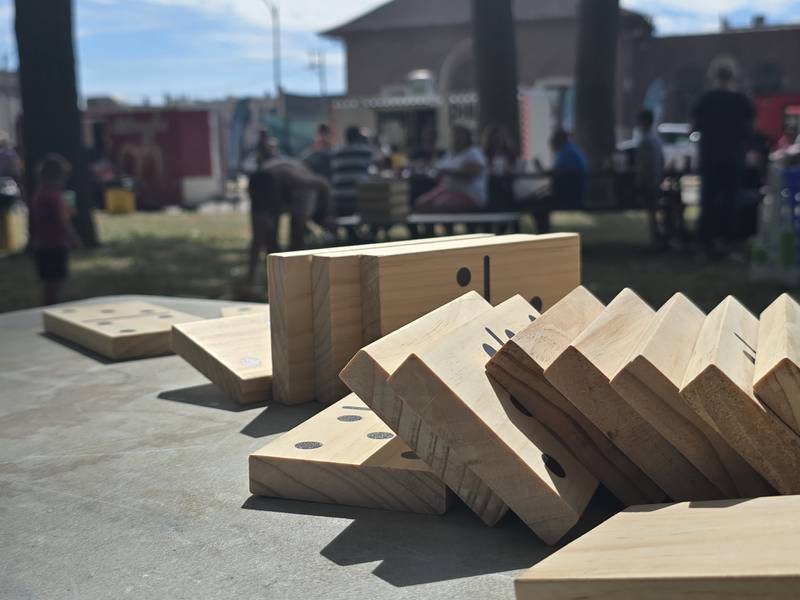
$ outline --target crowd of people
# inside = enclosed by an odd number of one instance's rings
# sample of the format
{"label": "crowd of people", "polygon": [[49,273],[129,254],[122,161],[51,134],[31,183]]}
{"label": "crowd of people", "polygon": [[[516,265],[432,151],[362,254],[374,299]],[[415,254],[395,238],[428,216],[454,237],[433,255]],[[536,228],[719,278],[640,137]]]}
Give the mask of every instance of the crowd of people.
{"label": "crowd of people", "polygon": [[[405,165],[437,173],[436,185],[411,200],[415,213],[465,213],[489,210],[529,211],[540,233],[549,231],[552,210],[582,208],[589,189],[590,168],[585,155],[565,129],[555,129],[550,138],[553,164],[546,168],[537,158],[529,168],[522,160],[510,131],[500,126],[486,127],[479,145],[470,127],[458,123],[452,128],[452,148],[443,154],[437,151],[435,131],[428,129],[421,134],[419,147],[410,152]],[[320,124],[312,144],[300,158],[283,157],[269,131],[262,131],[254,148],[255,168],[249,175],[252,239],[249,255],[248,282],[254,283],[262,251],[278,251],[278,219],[283,212],[291,215],[291,249],[302,249],[309,221],[314,220],[333,235],[336,218],[356,214],[358,184],[381,169],[395,166],[365,130],[350,126],[344,132],[342,145],[334,146],[332,129]],[[754,132],[755,109],[746,95],[733,89],[733,72],[724,65],[715,71],[715,85],[699,98],[692,109],[693,129],[701,134],[699,172],[702,182],[697,243],[710,258],[753,232],[757,220],[754,205],[740,202],[745,182],[758,189],[766,169],[769,141]],[[37,186],[28,201],[31,212],[31,245],[46,304],[56,301],[61,284],[68,274],[69,251],[80,243],[71,225],[73,210],[65,199],[64,187],[71,171],[68,162],[58,155],[47,155],[37,167]],[[633,180],[639,206],[648,209],[651,234],[657,236],[657,215],[665,174],[664,153],[652,111],[644,110],[638,115]],[[6,145],[0,135],[0,177],[20,178]],[[780,151],[800,143],[796,130],[788,127],[776,146]],[[520,178],[537,178],[548,183],[530,188],[516,185]]]}

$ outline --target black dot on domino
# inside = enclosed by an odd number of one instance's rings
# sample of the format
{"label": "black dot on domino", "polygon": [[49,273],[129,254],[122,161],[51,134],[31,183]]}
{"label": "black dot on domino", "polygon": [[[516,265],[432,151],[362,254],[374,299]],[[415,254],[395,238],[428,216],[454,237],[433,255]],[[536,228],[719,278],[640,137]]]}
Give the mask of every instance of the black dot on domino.
{"label": "black dot on domino", "polygon": [[471,281],[471,272],[468,268],[464,267],[459,269],[456,276],[457,283],[462,287],[465,287],[469,285]]}

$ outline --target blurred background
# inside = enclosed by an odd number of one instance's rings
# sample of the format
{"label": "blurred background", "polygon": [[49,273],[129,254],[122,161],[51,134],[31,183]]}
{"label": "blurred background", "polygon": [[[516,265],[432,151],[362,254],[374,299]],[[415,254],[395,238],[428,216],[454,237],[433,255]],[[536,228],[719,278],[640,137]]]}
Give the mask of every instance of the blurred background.
{"label": "blurred background", "polygon": [[[459,156],[453,127],[465,127],[483,156],[488,199],[479,207],[494,231],[578,231],[583,235],[585,284],[605,302],[628,285],[656,306],[680,290],[708,310],[730,293],[758,312],[780,292],[797,289],[800,260],[796,232],[798,129],[800,125],[800,4],[793,0],[747,1],[629,0],[345,0],[0,0],[0,312],[41,305],[33,199],[40,184],[35,167],[49,152],[63,155],[72,166],[62,194],[80,244],[70,252],[69,276],[59,290],[59,301],[118,293],[265,300],[265,269],[247,274],[257,221],[251,181],[269,160],[296,163],[330,184],[334,206],[329,215],[309,214],[299,241],[290,235],[289,217],[299,218],[288,205],[270,209],[276,220],[278,250],[421,236],[412,218],[448,175],[442,156]],[[728,149],[714,138],[721,125],[702,120],[704,94],[721,86],[744,97],[753,111],[740,147],[741,169],[708,171]],[[556,134],[561,131],[585,160],[584,185],[564,191],[563,147]],[[353,185],[351,205],[345,206],[341,161],[361,143],[372,156]],[[425,235],[476,229],[452,216],[425,228]],[[648,176],[644,152],[657,137],[658,168]],[[707,220],[725,222],[718,233],[703,238],[702,212]],[[711,203],[709,181],[735,181]],[[643,186],[645,175],[658,180]]]}

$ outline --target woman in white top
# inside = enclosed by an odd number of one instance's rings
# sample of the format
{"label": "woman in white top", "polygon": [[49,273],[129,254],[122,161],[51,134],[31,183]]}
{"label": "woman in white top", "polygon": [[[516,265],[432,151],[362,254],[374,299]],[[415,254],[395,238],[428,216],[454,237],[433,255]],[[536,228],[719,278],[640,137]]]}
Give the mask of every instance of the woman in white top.
{"label": "woman in white top", "polygon": [[484,154],[473,142],[471,130],[463,126],[457,125],[453,127],[453,150],[438,163],[437,168],[441,179],[438,186],[418,199],[414,212],[425,213],[451,213],[474,212],[482,210],[487,205],[487,181],[488,175],[487,162]]}

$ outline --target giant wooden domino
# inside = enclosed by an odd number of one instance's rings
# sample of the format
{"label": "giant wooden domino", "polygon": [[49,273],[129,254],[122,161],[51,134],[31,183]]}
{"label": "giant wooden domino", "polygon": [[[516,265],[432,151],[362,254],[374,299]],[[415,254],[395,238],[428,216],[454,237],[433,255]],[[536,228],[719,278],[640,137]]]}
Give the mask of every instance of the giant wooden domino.
{"label": "giant wooden domino", "polygon": [[354,395],[350,395],[252,454],[249,461],[250,489],[254,495],[317,502],[443,515],[449,505],[449,493],[446,487],[414,453],[362,402]]}
{"label": "giant wooden domino", "polygon": [[632,350],[626,364],[612,380],[612,387],[702,473],[713,483],[723,498],[753,497],[774,493],[770,485],[739,455],[721,435],[690,408],[680,395],[680,387],[694,347],[705,319],[704,313],[682,294],[677,294],[660,309]]}
{"label": "giant wooden domino", "polygon": [[251,304],[247,303],[238,303],[233,305],[222,307],[220,310],[220,316],[224,317],[241,316],[264,313],[269,314],[269,305],[265,303],[255,303]]}
{"label": "giant wooden domino", "polygon": [[335,248],[327,250],[313,250],[271,254],[268,258],[268,281],[269,289],[274,398],[278,402],[285,404],[300,404],[315,400],[315,342],[313,328],[312,273],[312,256],[362,251],[389,246],[403,246],[429,243],[433,240],[412,240],[408,241]]}
{"label": "giant wooden domino", "polygon": [[546,378],[558,389],[652,480],[674,500],[691,500],[715,498],[720,494],[716,487],[613,389],[610,382],[624,365],[632,347],[653,319],[654,311],[630,290],[623,290],[594,322],[575,339],[572,343],[545,371]]}
{"label": "giant wooden domino", "polygon": [[702,502],[634,507],[619,514],[541,562],[519,577],[515,583],[517,600],[628,600],[643,598],[663,600],[682,600],[686,598],[725,600],[732,598],[768,598],[772,600],[796,599],[800,585],[800,520],[796,518],[800,508],[800,496]]}
{"label": "giant wooden domino", "polygon": [[592,322],[604,309],[604,305],[583,287],[578,287],[563,299],[507,342],[503,347],[486,365],[486,370],[528,410],[569,448],[587,469],[627,506],[663,499],[663,492],[606,437],[590,420],[545,379],[544,372]]}
{"label": "giant wooden domino", "polygon": [[758,320],[733,298],[729,297],[709,314],[703,325],[683,382],[682,395],[693,409],[713,427],[781,494],[800,494],[800,437],[753,394],[753,379],[756,359],[755,348],[758,342]]}
{"label": "giant wooden domino", "polygon": [[433,251],[453,246],[480,244],[494,236],[485,234],[468,235],[357,247],[313,255],[311,265],[314,353],[314,374],[315,394],[317,401],[327,404],[335,402],[347,393],[347,389],[339,379],[339,373],[354,355],[366,342],[363,336],[360,255],[367,251],[391,254],[412,247],[418,251],[429,249]]}
{"label": "giant wooden domino", "polygon": [[145,302],[118,302],[112,303],[68,306],[48,309],[43,312],[44,327],[47,332],[114,360],[124,360],[156,356],[170,353],[170,329],[175,324],[202,320],[198,317]]}
{"label": "giant wooden domino", "polygon": [[579,519],[597,487],[597,481],[558,439],[486,375],[483,368],[486,362],[504,343],[539,315],[527,300],[517,295],[436,341],[414,351],[389,379],[390,386],[450,448],[450,452],[459,457],[546,543],[556,543]]}
{"label": "giant wooden domino", "polygon": [[780,297],[761,314],[754,377],[754,394],[791,428],[800,435],[800,307],[787,293]]}
{"label": "giant wooden domino", "polygon": [[514,235],[500,236],[472,243],[455,243],[434,248],[417,249],[412,246],[394,252],[366,251],[361,257],[364,337],[366,342],[374,341],[467,291],[477,291],[494,306],[519,293],[539,309],[548,308],[580,284],[580,237],[576,234],[552,234],[539,236]]}
{"label": "giant wooden domino", "polygon": [[507,511],[507,506],[450,448],[389,386],[388,379],[412,351],[454,331],[459,327],[491,309],[491,305],[475,292],[470,292],[360,350],[341,373],[342,379],[362,400],[368,404],[385,423],[405,441],[484,523],[494,526]]}
{"label": "giant wooden domino", "polygon": [[175,325],[172,331],[171,349],[203,374],[225,393],[228,397],[242,404],[262,403],[270,400],[272,395],[272,368],[268,314],[264,310],[249,315],[228,317]]}

